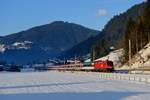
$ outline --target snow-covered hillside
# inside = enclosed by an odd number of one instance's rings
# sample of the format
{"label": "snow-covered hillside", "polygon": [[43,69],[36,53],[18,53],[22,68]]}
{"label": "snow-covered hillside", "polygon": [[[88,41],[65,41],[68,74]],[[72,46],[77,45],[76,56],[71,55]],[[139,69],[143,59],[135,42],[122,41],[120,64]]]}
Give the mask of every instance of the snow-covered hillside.
{"label": "snow-covered hillside", "polygon": [[121,66],[124,59],[123,55],[124,57],[124,50],[122,49],[118,49],[120,50],[116,50],[111,52],[107,55],[103,57],[96,60],[94,61],[101,60],[108,60],[113,61],[115,67],[120,67]]}
{"label": "snow-covered hillside", "polygon": [[16,42],[11,45],[11,48],[16,49],[29,49],[31,44],[33,43],[29,41],[24,41],[22,42]]}
{"label": "snow-covered hillside", "polygon": [[[131,68],[150,68],[150,43],[148,43],[143,49],[139,51],[139,53],[134,56],[131,60],[130,65],[131,63]],[[128,64],[127,64],[122,67],[122,68],[126,69],[129,68]]]}
{"label": "snow-covered hillside", "polygon": [[6,49],[4,44],[0,44],[0,51],[2,54],[5,50]]}
{"label": "snow-covered hillside", "polygon": [[69,72],[58,72],[52,71],[50,72],[39,72],[19,73],[0,73],[0,100],[148,100],[149,97],[150,99],[150,85],[148,84],[139,83],[126,81],[117,80],[101,79],[99,73],[95,73],[89,72],[90,73],[82,72],[73,72],[75,73]]}
{"label": "snow-covered hillside", "polygon": [[8,45],[4,44],[0,44],[0,51],[1,53],[5,52],[6,48],[7,50],[12,49],[30,49],[30,47],[33,43],[29,41],[24,41],[20,42],[16,42],[12,44]]}

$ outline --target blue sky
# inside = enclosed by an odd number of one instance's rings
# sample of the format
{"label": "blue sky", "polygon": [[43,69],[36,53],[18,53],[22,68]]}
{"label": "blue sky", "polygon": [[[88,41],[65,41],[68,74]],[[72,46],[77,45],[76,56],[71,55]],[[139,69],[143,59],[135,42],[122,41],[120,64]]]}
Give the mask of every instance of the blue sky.
{"label": "blue sky", "polygon": [[0,34],[1,36],[9,34],[14,33],[31,28],[32,27],[50,23],[54,21],[66,21],[75,23],[83,25],[87,27],[99,30],[101,30],[104,26],[113,16],[123,12],[134,5],[142,2],[146,0],[0,0]]}

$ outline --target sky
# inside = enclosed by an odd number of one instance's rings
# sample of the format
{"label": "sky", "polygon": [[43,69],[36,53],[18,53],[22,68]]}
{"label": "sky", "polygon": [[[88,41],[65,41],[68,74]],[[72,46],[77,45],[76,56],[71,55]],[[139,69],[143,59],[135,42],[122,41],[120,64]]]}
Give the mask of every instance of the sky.
{"label": "sky", "polygon": [[54,21],[65,21],[80,24],[91,29],[102,30],[108,21],[115,15],[117,15],[124,12],[131,7],[136,4],[138,4],[146,0],[0,0],[0,36],[2,36],[14,33],[28,29],[37,26],[41,25],[48,24]]}

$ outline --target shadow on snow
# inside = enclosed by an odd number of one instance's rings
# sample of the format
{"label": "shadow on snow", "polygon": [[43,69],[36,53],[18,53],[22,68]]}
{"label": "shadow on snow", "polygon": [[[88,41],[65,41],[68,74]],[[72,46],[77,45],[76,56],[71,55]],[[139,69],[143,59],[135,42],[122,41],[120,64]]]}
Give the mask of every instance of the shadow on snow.
{"label": "shadow on snow", "polygon": [[0,95],[1,100],[82,100],[80,99],[85,100],[118,100],[128,97],[137,95],[142,94],[146,94],[143,92],[122,92],[106,91],[102,91],[104,92],[99,92],[83,93],[47,93],[43,94],[45,93],[31,94],[8,94]]}

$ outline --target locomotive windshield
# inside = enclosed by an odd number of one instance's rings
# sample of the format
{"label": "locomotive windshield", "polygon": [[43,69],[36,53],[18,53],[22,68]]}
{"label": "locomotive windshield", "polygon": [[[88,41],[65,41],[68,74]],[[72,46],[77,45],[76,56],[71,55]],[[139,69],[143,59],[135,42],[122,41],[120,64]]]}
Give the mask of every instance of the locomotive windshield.
{"label": "locomotive windshield", "polygon": [[112,61],[108,61],[107,64],[107,65],[112,66],[113,66],[113,62]]}

